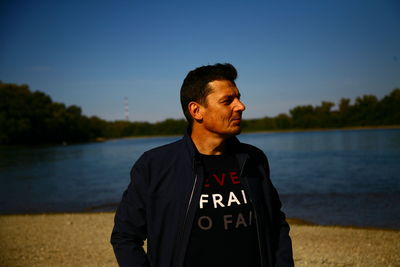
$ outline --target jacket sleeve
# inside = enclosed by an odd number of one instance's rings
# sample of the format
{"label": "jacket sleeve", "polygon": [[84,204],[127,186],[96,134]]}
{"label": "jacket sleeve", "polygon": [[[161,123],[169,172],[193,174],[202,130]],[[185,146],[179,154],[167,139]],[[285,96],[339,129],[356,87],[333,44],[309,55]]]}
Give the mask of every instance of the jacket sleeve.
{"label": "jacket sleeve", "polygon": [[146,197],[146,177],[147,179],[146,166],[143,155],[135,164],[131,171],[131,180],[127,189],[124,193],[121,201],[117,209],[114,220],[114,227],[111,236],[111,241],[118,264],[122,267],[141,267],[150,266],[148,260],[147,256],[143,248],[144,241],[147,237],[146,212],[146,205],[145,201]]}
{"label": "jacket sleeve", "polygon": [[271,188],[271,192],[272,198],[270,198],[271,202],[271,207],[273,211],[272,218],[274,225],[274,232],[275,240],[274,244],[275,260],[275,267],[293,267],[294,265],[291,239],[289,234],[290,228],[288,223],[287,223],[285,214],[281,210],[282,206],[279,195],[276,189],[272,183],[270,179],[270,172],[268,160],[265,154],[262,153],[263,162],[263,167],[266,174],[268,183],[270,183],[269,188]]}
{"label": "jacket sleeve", "polygon": [[292,249],[292,244],[291,239],[289,235],[290,228],[288,223],[286,222],[286,218],[285,214],[281,210],[281,203],[277,191],[273,186],[273,192],[275,200],[276,214],[276,223],[278,231],[277,236],[277,241],[275,253],[275,267],[293,267],[294,265]]}

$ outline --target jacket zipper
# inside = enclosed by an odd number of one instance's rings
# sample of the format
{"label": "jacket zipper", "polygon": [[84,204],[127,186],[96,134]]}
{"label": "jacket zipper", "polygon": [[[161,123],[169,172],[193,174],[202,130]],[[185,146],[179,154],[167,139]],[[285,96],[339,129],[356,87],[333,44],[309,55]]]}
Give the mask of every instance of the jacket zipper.
{"label": "jacket zipper", "polygon": [[[182,249],[184,249],[183,245],[185,236],[185,231],[187,226],[190,209],[193,199],[197,183],[198,177],[198,175],[196,171],[195,160],[193,163],[193,169],[195,174],[194,177],[194,181],[191,192],[190,196],[186,210],[183,224],[181,232],[180,244],[179,245],[180,251],[177,251],[178,255],[180,254]],[[179,260],[180,259],[176,258],[176,261],[179,262]],[[184,262],[185,261],[182,261],[182,265]]]}
{"label": "jacket zipper", "polygon": [[197,173],[196,159],[193,159],[193,164],[192,168],[195,175],[194,182],[192,188],[190,197],[188,203],[185,215],[183,229],[183,233],[184,231],[186,226],[188,214],[190,209],[191,203],[193,199],[194,194],[197,183],[198,174]]}
{"label": "jacket zipper", "polygon": [[[261,267],[265,266],[264,265],[263,256],[261,248],[261,244],[259,228],[259,220],[258,218],[256,209],[254,205],[253,206],[252,204],[254,213],[256,224],[256,228],[258,245],[259,249],[260,261]],[[251,194],[251,190],[247,179],[242,180],[245,181],[245,188],[249,194],[251,200],[254,202],[253,199],[253,195]],[[243,174],[244,167],[247,161],[247,156],[244,160],[239,176],[239,180],[242,176],[242,172]]]}
{"label": "jacket zipper", "polygon": [[191,203],[193,198],[194,192],[197,182],[197,173],[195,176],[194,183],[192,187],[192,189],[188,204],[185,215],[184,223],[184,227],[183,228],[185,229],[187,219]]}

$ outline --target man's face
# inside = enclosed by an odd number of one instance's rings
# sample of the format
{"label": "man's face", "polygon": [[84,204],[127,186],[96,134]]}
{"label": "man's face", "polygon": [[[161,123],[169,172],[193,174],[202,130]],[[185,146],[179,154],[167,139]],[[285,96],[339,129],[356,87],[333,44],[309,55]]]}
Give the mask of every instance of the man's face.
{"label": "man's face", "polygon": [[210,132],[226,137],[239,134],[241,130],[240,126],[242,113],[245,109],[245,105],[240,100],[240,94],[238,89],[232,81],[224,80],[215,80],[208,84],[212,89],[211,93],[206,98],[206,105],[202,107],[202,113],[203,117],[202,124],[205,129]]}

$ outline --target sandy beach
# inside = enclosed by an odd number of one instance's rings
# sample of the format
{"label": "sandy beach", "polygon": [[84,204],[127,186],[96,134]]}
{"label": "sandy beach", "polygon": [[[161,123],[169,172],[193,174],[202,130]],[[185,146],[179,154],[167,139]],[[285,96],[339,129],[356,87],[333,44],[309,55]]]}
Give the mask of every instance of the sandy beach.
{"label": "sandy beach", "polygon": [[[78,213],[74,214],[49,214],[27,215],[0,215],[0,266],[117,266],[109,240],[113,222],[114,213]],[[291,236],[293,241],[294,257],[296,266],[400,266],[400,231],[377,229],[305,225],[293,220],[289,220],[291,227]]]}

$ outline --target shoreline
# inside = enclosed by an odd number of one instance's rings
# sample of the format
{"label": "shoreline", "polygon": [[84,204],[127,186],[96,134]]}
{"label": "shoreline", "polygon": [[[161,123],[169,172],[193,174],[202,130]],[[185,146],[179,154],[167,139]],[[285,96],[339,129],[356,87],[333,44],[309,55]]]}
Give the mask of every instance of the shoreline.
{"label": "shoreline", "polygon": [[[243,131],[239,134],[249,134],[270,133],[285,133],[308,132],[331,131],[338,131],[342,130],[346,131],[357,130],[366,130],[389,129],[400,129],[400,125],[390,125],[386,126],[353,126],[338,128],[320,128],[300,129],[302,128],[284,129],[265,130],[257,131]],[[170,135],[153,135],[133,136],[129,136],[114,138],[105,138],[101,137],[99,141],[94,141],[91,143],[98,143],[112,141],[116,140],[131,139],[155,138],[181,137],[184,134],[172,134]]]}
{"label": "shoreline", "polygon": [[[45,147],[66,146],[86,144],[100,143],[128,139],[133,139],[156,138],[181,137],[184,134],[159,135],[152,135],[130,136],[118,137],[112,138],[98,137],[90,141],[85,142],[67,143],[29,144],[31,145],[18,144],[6,145],[4,144],[0,145],[0,148],[4,147],[5,148],[22,148],[29,147],[38,148]],[[337,128],[319,128],[301,129],[303,128],[283,129],[264,130],[256,131],[242,131],[241,134],[248,134],[271,133],[287,133],[308,132],[331,131],[337,131],[366,130],[389,129],[400,129],[400,125],[389,125],[387,126],[352,126]]]}
{"label": "shoreline", "polygon": [[330,227],[348,229],[370,230],[377,231],[399,232],[400,232],[400,229],[387,228],[383,227],[366,226],[350,225],[334,225],[336,224],[328,225],[324,225],[311,222],[306,220],[295,218],[286,218],[286,222],[287,221],[289,225],[305,226],[326,227]]}
{"label": "shoreline", "polygon": [[330,131],[337,131],[344,130],[342,131],[361,130],[368,130],[389,129],[400,129],[400,125],[390,125],[386,126],[352,126],[336,128],[315,128],[305,129],[301,128],[285,129],[268,130],[254,131],[244,131],[240,134],[262,133],[276,133],[297,132],[309,132]]}
{"label": "shoreline", "polygon": [[[289,225],[307,226],[326,227],[332,227],[350,229],[373,230],[395,232],[400,232],[400,229],[387,227],[365,226],[346,224],[341,225],[335,224],[320,224],[310,221],[299,218],[286,217],[286,220]],[[23,217],[30,216],[34,217],[37,216],[47,216],[80,215],[95,215],[93,216],[105,214],[106,215],[115,214],[115,211],[76,211],[70,212],[66,212],[40,212],[10,213],[0,214],[0,219],[3,217],[10,217],[19,216]]]}
{"label": "shoreline", "polygon": [[[117,266],[113,251],[109,241],[113,224],[114,212],[106,212],[90,213],[81,213],[26,214],[10,215],[0,215],[0,266]],[[293,244],[295,266],[400,266],[400,230],[375,229],[335,226],[323,226],[311,224],[302,220],[288,219],[291,229],[290,234]]]}

